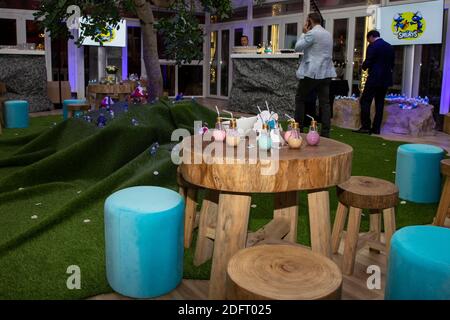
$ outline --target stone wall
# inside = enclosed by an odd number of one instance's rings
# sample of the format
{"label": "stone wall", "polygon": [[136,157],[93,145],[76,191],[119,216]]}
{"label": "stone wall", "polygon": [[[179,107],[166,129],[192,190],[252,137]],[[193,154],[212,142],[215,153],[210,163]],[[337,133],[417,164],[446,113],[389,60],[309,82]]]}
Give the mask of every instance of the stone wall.
{"label": "stone wall", "polygon": [[[385,104],[381,129],[381,133],[386,135],[393,134],[399,134],[417,137],[424,136],[435,135],[435,122],[433,118],[433,106],[420,104],[416,109],[401,109],[398,104]],[[332,120],[332,124],[341,128],[354,129],[358,129],[361,127],[360,114],[360,105],[358,100],[336,100],[333,105],[334,115]],[[371,113],[372,121],[375,113],[375,106],[372,102]]]}
{"label": "stone wall", "polygon": [[230,106],[226,108],[232,111],[236,111],[248,113],[258,113],[257,105],[264,109],[266,100],[273,111],[277,112],[280,116],[286,113],[293,115],[295,110],[295,95],[298,83],[295,74],[298,67],[298,59],[294,58],[237,58],[233,60],[233,82],[230,97]]}
{"label": "stone wall", "polygon": [[5,95],[6,99],[24,100],[28,101],[30,105],[30,112],[44,111],[53,109],[53,105],[47,96],[47,83],[45,57],[44,55],[16,55],[2,54],[0,57],[0,81],[6,84],[7,93]]}

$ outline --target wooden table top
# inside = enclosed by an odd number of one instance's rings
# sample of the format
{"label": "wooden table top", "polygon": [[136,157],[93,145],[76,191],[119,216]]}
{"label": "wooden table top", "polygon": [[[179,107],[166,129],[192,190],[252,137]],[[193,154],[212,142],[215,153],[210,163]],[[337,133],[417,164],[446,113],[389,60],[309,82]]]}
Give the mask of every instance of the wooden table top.
{"label": "wooden table top", "polygon": [[[251,193],[272,193],[303,190],[325,189],[347,181],[351,177],[352,159],[353,150],[351,146],[331,139],[321,138],[319,146],[306,146],[304,134],[304,142],[300,150],[291,149],[284,147],[278,150],[273,149],[269,155],[260,154],[257,147],[248,149],[248,140],[242,140],[237,148],[227,147],[225,143],[205,141],[201,142],[201,136],[190,137],[183,139],[183,162],[180,166],[180,171],[184,179],[193,184],[209,189],[234,192]],[[193,149],[194,139],[202,146],[199,150]],[[239,148],[245,156],[237,157],[236,153]],[[272,174],[267,174],[270,166],[275,169]],[[266,174],[262,175],[262,170],[266,170]],[[274,156],[278,153],[278,159]]]}
{"label": "wooden table top", "polygon": [[130,83],[126,83],[122,84],[117,84],[113,85],[103,84],[92,84],[88,85],[88,92],[91,93],[113,94],[127,94],[132,92],[134,88],[133,87]]}

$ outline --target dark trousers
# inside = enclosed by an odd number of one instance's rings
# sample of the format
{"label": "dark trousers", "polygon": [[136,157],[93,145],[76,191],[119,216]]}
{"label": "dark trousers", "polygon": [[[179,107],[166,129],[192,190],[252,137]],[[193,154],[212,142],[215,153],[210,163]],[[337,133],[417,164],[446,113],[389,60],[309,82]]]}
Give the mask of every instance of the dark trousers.
{"label": "dark trousers", "polygon": [[295,99],[296,108],[295,111],[295,120],[300,123],[300,127],[303,128],[304,120],[305,116],[306,102],[308,97],[312,91],[316,89],[318,95],[319,103],[320,121],[322,125],[321,135],[325,137],[329,137],[331,117],[331,110],[329,100],[329,96],[330,78],[324,79],[314,79],[305,77],[304,79],[300,79],[299,82]]}
{"label": "dark trousers", "polygon": [[[366,86],[363,92],[360,100],[361,110],[361,119],[362,129],[371,130],[375,133],[379,133],[380,132],[383,116],[384,105],[384,101],[388,88],[384,87]],[[372,125],[370,115],[371,105],[374,98],[375,98],[375,103],[376,111],[373,123]]]}

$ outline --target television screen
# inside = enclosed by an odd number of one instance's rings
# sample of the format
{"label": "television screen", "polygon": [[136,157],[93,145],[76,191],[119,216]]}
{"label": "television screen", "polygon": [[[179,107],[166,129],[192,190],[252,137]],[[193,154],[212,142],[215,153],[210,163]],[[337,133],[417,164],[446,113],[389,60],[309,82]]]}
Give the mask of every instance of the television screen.
{"label": "television screen", "polygon": [[[103,42],[103,46],[108,47],[126,47],[126,21],[122,20],[116,28],[111,27],[103,34],[101,36]],[[89,37],[84,39],[83,45],[88,46],[100,46],[100,43]],[[81,33],[83,31],[83,27],[81,25],[80,30]],[[83,23],[83,20],[80,22]]]}
{"label": "television screen", "polygon": [[382,38],[393,45],[435,44],[442,42],[443,20],[444,7],[443,6],[443,0],[435,0],[427,2],[393,6],[387,6],[378,8],[377,17],[377,28],[380,32]]}

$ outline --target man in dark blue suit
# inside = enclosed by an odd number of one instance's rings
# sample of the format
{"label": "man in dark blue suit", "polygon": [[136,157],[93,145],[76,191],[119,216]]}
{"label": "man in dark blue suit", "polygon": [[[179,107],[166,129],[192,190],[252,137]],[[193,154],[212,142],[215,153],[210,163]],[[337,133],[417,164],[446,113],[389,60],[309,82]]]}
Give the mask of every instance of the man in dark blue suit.
{"label": "man in dark blue suit", "polygon": [[[373,30],[367,33],[367,39],[369,43],[366,54],[366,59],[363,63],[362,70],[368,70],[368,77],[360,100],[361,110],[361,120],[362,128],[353,132],[372,134],[379,134],[383,117],[384,101],[388,89],[393,83],[393,71],[395,60],[394,48],[387,42],[380,38],[380,32]],[[376,110],[375,117],[371,126],[370,111],[371,105],[374,98]]]}

